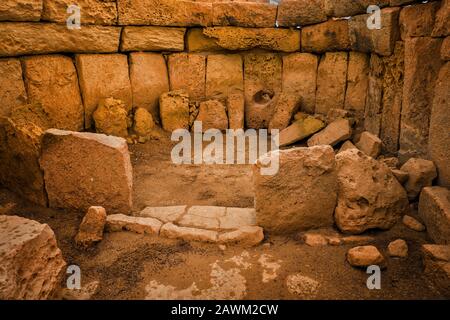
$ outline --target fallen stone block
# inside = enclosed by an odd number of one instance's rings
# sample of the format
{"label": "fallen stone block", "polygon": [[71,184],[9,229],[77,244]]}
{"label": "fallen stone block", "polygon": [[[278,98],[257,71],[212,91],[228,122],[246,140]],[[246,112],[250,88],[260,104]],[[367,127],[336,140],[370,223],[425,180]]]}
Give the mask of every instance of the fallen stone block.
{"label": "fallen stone block", "polygon": [[393,257],[397,257],[406,258],[408,255],[408,246],[406,242],[402,239],[397,239],[397,240],[390,242],[388,246],[388,252],[389,256]]}
{"label": "fallen stone block", "polygon": [[0,6],[0,21],[39,21],[41,17],[43,6],[43,0],[4,0]]}
{"label": "fallen stone block", "polygon": [[218,235],[217,231],[207,230],[195,228],[185,227],[180,227],[170,222],[165,224],[161,227],[160,234],[163,237],[174,239],[178,239],[186,241],[214,242],[215,243],[218,239]]}
{"label": "fallen stone block", "polygon": [[302,140],[310,136],[324,128],[325,124],[324,122],[320,120],[310,116],[307,117],[307,118],[296,121],[288,127],[279,133],[279,146],[286,146]]}
{"label": "fallen stone block", "polygon": [[268,129],[270,130],[275,129],[282,130],[288,127],[294,115],[300,107],[300,103],[301,99],[297,96],[282,92],[276,99],[274,110],[274,113],[269,123]]}
{"label": "fallen stone block", "polygon": [[131,122],[128,117],[128,113],[127,108],[123,101],[116,99],[112,98],[108,98],[100,101],[96,110],[94,111],[93,116],[96,132],[101,133],[108,135],[126,138],[128,135],[128,127],[130,127]]}
{"label": "fallen stone block", "polygon": [[319,23],[327,20],[327,17],[325,9],[325,0],[282,0],[278,7],[277,22],[279,26],[284,27],[293,27]]}
{"label": "fallen stone block", "polygon": [[374,246],[360,246],[350,249],[347,253],[347,260],[352,266],[357,267],[367,267],[371,265],[377,265],[381,266],[385,261],[383,256],[378,249]]}
{"label": "fallen stone block", "polygon": [[260,159],[253,167],[255,198],[255,204],[257,223],[267,231],[275,233],[292,233],[305,230],[331,226],[333,222],[333,213],[336,203],[336,196],[337,190],[334,153],[330,146],[318,146],[310,148],[296,148],[285,150],[273,151],[279,153],[279,171],[273,175],[261,175],[260,171],[264,158]]}
{"label": "fallen stone block", "polygon": [[336,155],[336,163],[338,187],[338,203],[334,215],[336,224],[340,230],[346,233],[358,234],[372,228],[389,229],[398,222],[408,206],[408,201],[406,193],[404,189],[392,174],[389,168],[385,165],[355,149],[350,149]]}
{"label": "fallen stone block", "polygon": [[178,90],[165,93],[161,95],[159,104],[160,110],[160,117],[162,122],[162,126],[164,130],[169,131],[173,131],[177,129],[189,129],[189,96],[183,90]]}
{"label": "fallen stone block", "polygon": [[0,101],[2,101],[2,105],[0,108],[0,116],[9,116],[13,108],[27,103],[27,94],[25,90],[24,81],[22,75],[22,69],[20,60],[11,58],[12,59],[0,59],[0,73],[3,75],[0,79]]}
{"label": "fallen stone block", "polygon": [[35,221],[16,216],[6,216],[2,215],[0,219],[0,261],[1,268],[0,275],[0,299],[5,300],[44,300],[50,298],[59,284],[62,276],[65,271],[66,264],[58,247],[54,233],[50,227],[46,224],[41,224]]}
{"label": "fallen stone block", "polygon": [[236,230],[219,234],[218,238],[218,242],[224,244],[235,244],[245,246],[254,246],[260,243],[264,238],[263,228],[256,226],[242,226]]}
{"label": "fallen stone block", "polygon": [[184,51],[184,37],[186,29],[184,28],[169,28],[150,26],[136,27],[138,26],[128,26],[123,29],[121,37],[120,51],[124,52],[133,51]]}
{"label": "fallen stone block", "polygon": [[366,131],[361,134],[359,141],[356,143],[356,147],[367,155],[373,158],[377,158],[378,156],[381,152],[382,141],[375,135],[367,131]]}
{"label": "fallen stone block", "polygon": [[157,207],[148,207],[142,210],[139,214],[139,216],[144,217],[148,217],[155,218],[165,223],[169,222],[173,222],[177,220],[185,213],[187,206],[183,205],[184,206],[179,206]]}
{"label": "fallen stone block", "polygon": [[220,101],[216,100],[209,100],[200,103],[199,112],[196,121],[200,121],[202,124],[202,129],[204,132],[209,129],[214,129],[223,130],[228,129],[228,119],[225,107]]}
{"label": "fallen stone block", "polygon": [[437,173],[436,168],[433,162],[428,160],[415,158],[411,158],[399,169],[405,172],[410,176],[404,186],[407,192],[409,200],[414,200],[420,193],[423,187],[432,186],[432,181],[437,177]]}
{"label": "fallen stone block", "polygon": [[133,129],[133,131],[137,134],[142,137],[149,137],[151,134],[155,125],[155,123],[151,114],[147,109],[141,108],[137,108],[134,114]]}
{"label": "fallen stone block", "polygon": [[347,150],[354,149],[358,150],[358,148],[350,141],[348,140],[344,142],[340,148],[338,152],[339,153],[343,152]]}
{"label": "fallen stone block", "polygon": [[212,4],[212,22],[214,26],[232,26],[255,27],[274,27],[275,25],[277,13],[277,5],[267,3],[249,2],[216,2]]}
{"label": "fallen stone block", "polygon": [[443,244],[450,244],[450,192],[447,188],[441,187],[425,187],[421,193],[419,203],[419,215],[423,220],[426,226],[428,234],[436,243]]}
{"label": "fallen stone block", "polygon": [[424,225],[416,219],[408,215],[404,215],[402,220],[403,224],[409,228],[410,229],[418,232],[422,232],[426,229]]}
{"label": "fallen stone block", "polygon": [[106,230],[110,232],[128,231],[140,234],[151,234],[158,235],[161,227],[163,223],[157,219],[153,218],[142,217],[138,217],[130,216],[122,214],[114,214],[112,215],[108,215],[106,219]]}
{"label": "fallen stone block", "polygon": [[330,124],[321,131],[313,135],[307,142],[309,147],[313,146],[322,145],[329,145],[333,146],[342,141],[344,141],[350,138],[352,133],[352,129],[349,120],[345,119],[338,119]]}
{"label": "fallen stone block", "polygon": [[178,90],[182,90],[186,91],[191,99],[200,100],[205,97],[206,61],[205,55],[186,53],[177,53],[175,54],[171,54],[168,59],[168,64],[170,87],[170,91]]}
{"label": "fallen stone block", "polygon": [[77,210],[86,210],[93,205],[103,206],[108,213],[128,213],[132,207],[132,169],[126,141],[121,138],[92,133],[82,133],[52,129],[48,129],[44,135],[42,145],[42,154],[40,160],[40,165],[44,172],[45,185],[50,208],[61,208]]}
{"label": "fallen stone block", "polygon": [[450,296],[450,246],[448,245],[424,245],[422,246],[424,269],[424,274],[429,283],[435,288],[442,294],[446,296]]}
{"label": "fallen stone block", "polygon": [[75,238],[76,244],[81,247],[89,247],[102,240],[103,238],[103,233],[107,215],[105,210],[103,207],[93,206],[89,208],[80,225],[79,230]]}
{"label": "fallen stone block", "polygon": [[308,52],[321,53],[329,51],[344,51],[349,49],[350,45],[349,37],[348,20],[330,20],[326,22],[302,28],[301,43],[303,52]]}

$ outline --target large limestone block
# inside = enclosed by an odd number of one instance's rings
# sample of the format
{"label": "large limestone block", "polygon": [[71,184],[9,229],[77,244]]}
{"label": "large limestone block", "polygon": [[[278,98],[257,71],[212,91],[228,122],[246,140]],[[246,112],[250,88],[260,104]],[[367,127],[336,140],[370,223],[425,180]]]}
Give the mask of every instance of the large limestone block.
{"label": "large limestone block", "polygon": [[81,24],[84,25],[88,24],[103,25],[113,25],[117,23],[117,8],[116,1],[92,0],[44,0],[44,10],[42,16],[42,20],[47,21],[61,23],[65,24],[70,14],[66,13],[69,6],[74,5],[81,7]]}
{"label": "large limestone block", "polygon": [[319,23],[327,20],[325,8],[325,0],[282,0],[278,6],[278,10],[277,21],[279,26],[288,27],[302,26],[306,25]]}
{"label": "large limestone block", "polygon": [[205,97],[206,57],[199,54],[177,53],[169,56],[168,64],[170,85],[170,91],[178,90],[182,90],[186,91],[191,99],[199,100]]}
{"label": "large limestone block", "polygon": [[336,203],[337,187],[334,154],[333,149],[329,146],[320,146],[311,148],[295,148],[287,150],[276,151],[279,155],[279,171],[274,175],[260,175],[261,159],[253,166],[255,197],[255,204],[257,224],[270,232],[281,234],[322,227],[331,227],[333,223],[333,213]]}
{"label": "large limestone block", "polygon": [[332,122],[323,130],[317,133],[310,138],[307,142],[308,146],[329,145],[333,146],[337,144],[350,138],[352,134],[352,129],[349,120],[341,118],[339,118]]}
{"label": "large limestone block", "polygon": [[24,69],[25,83],[27,90],[30,103],[39,103],[47,115],[51,127],[60,129],[78,131],[84,129],[84,111],[79,88],[77,72],[74,63],[70,57],[59,55],[46,55],[40,56],[25,57],[22,61]]}
{"label": "large limestone block", "polygon": [[235,130],[239,129],[243,129],[245,124],[245,105],[244,96],[243,92],[236,92],[230,94],[227,98],[226,103],[228,119],[229,124],[229,128]]}
{"label": "large limestone block", "polygon": [[428,137],[434,88],[442,62],[439,58],[442,40],[428,37],[409,38],[405,42],[405,67],[402,108],[401,117],[400,142],[400,147],[399,156],[402,162],[412,157],[425,157],[427,152]]}
{"label": "large limestone block", "polygon": [[163,129],[168,131],[172,131],[178,129],[189,129],[189,96],[183,91],[179,90],[162,94],[160,98],[160,116],[162,124]]}
{"label": "large limestone block", "polygon": [[0,73],[3,77],[0,77],[0,116],[8,116],[10,113],[12,108],[25,104],[27,101],[27,95],[25,90],[24,83],[22,75],[22,69],[20,61],[17,59],[0,59]]}
{"label": "large limestone block", "polygon": [[348,24],[348,20],[329,20],[329,21],[315,25],[309,26],[302,28],[302,33],[301,37],[302,45],[302,51],[307,52],[313,52],[320,53],[328,51],[341,51],[348,50],[350,46]]}
{"label": "large limestone block", "polygon": [[112,98],[106,98],[108,99],[101,100],[97,108],[93,114],[93,118],[96,132],[114,136],[122,137],[126,138],[128,135],[128,129],[131,125],[131,122],[128,117],[128,113],[125,104],[120,100]]}
{"label": "large limestone block", "polygon": [[450,98],[450,62],[448,62],[441,68],[434,90],[434,98],[433,98],[429,133],[428,152],[430,157],[433,161],[438,169],[438,184],[450,188],[450,108],[449,104]]}
{"label": "large limestone block", "polygon": [[40,20],[43,7],[43,0],[2,0],[0,4],[0,21],[38,21]]}
{"label": "large limestone block", "polygon": [[356,149],[350,149],[336,154],[336,161],[338,186],[338,203],[335,212],[335,221],[339,229],[346,233],[358,234],[372,228],[388,229],[398,222],[408,206],[408,199],[405,191],[386,165],[370,157],[365,155],[360,151]]}
{"label": "large limestone block", "polygon": [[367,54],[356,52],[350,52],[348,60],[347,84],[344,107],[347,110],[353,111],[357,114],[364,114],[369,77],[368,75],[369,69],[369,58]]}
{"label": "large limestone block", "polygon": [[345,52],[334,52],[332,53],[327,53],[321,58],[318,69],[317,82],[316,103],[315,112],[326,115],[331,108],[344,108],[346,81],[347,76],[348,54]]}
{"label": "large limestone block", "polygon": [[376,5],[380,7],[383,7],[389,4],[389,0],[325,0],[325,8],[328,16],[333,17],[346,17],[353,16],[358,14],[367,13],[367,8],[371,5]]}
{"label": "large limestone block", "polygon": [[293,53],[288,55],[283,56],[282,87],[283,92],[289,93],[297,96],[301,98],[301,110],[308,113],[314,113],[316,101],[316,85],[318,61],[318,56],[308,53]]}
{"label": "large limestone block", "polygon": [[138,108],[146,108],[152,115],[153,119],[159,119],[159,97],[164,93],[169,91],[169,81],[167,68],[165,59],[160,53],[131,53],[129,58],[130,66],[130,76],[132,91],[133,107]]}
{"label": "large limestone block", "polygon": [[419,207],[419,214],[426,226],[428,234],[432,240],[439,244],[445,244],[450,245],[450,190],[443,187],[425,187],[420,194]]}
{"label": "large limestone block", "polygon": [[0,180],[2,185],[23,197],[42,206],[46,206],[47,200],[45,193],[43,174],[39,165],[39,158],[41,151],[41,138],[43,133],[42,128],[28,120],[15,121],[9,118],[0,117]]}
{"label": "large limestone block", "polygon": [[199,112],[196,121],[202,121],[202,127],[203,131],[210,129],[214,129],[223,130],[228,129],[228,120],[226,110],[224,105],[220,101],[216,100],[209,100],[200,103]]}
{"label": "large limestone block", "polygon": [[2,215],[0,219],[0,263],[1,267],[0,272],[0,299],[5,300],[44,300],[50,298],[58,286],[65,271],[66,262],[63,259],[61,251],[58,247],[55,235],[51,228],[46,224],[41,224],[36,221],[16,216],[8,216]]}
{"label": "large limestone block", "polygon": [[0,56],[17,56],[31,54],[60,53],[62,52],[73,53],[104,53],[117,52],[119,46],[120,28],[109,26],[84,26],[78,30],[69,30],[66,25],[59,24],[39,23],[19,23],[7,22],[1,24],[0,31],[0,43],[3,43],[0,47]]}
{"label": "large limestone block", "polygon": [[432,32],[432,36],[435,37],[446,36],[450,35],[450,0],[442,0],[440,9],[437,11],[435,21],[434,28]]}
{"label": "large limestone block", "polygon": [[311,116],[309,116],[304,119],[297,120],[288,127],[283,130],[279,133],[279,145],[284,146],[289,145],[298,141],[300,141],[312,135],[322,129],[326,125],[322,121]]}
{"label": "large limestone block", "polygon": [[[261,49],[288,52],[294,52],[300,50],[300,31],[298,30],[277,28],[254,28],[232,27],[215,27],[211,28],[206,28],[202,31],[206,38],[213,39],[215,44],[220,48],[233,51],[240,50]],[[211,48],[211,42],[205,42],[208,44],[206,48]],[[188,37],[188,47],[190,40]]]}
{"label": "large limestone block", "polygon": [[395,43],[399,37],[400,34],[398,24],[400,8],[386,8],[381,10],[381,29],[369,29],[367,26],[367,21],[370,17],[370,14],[354,16],[349,20],[349,31],[351,47],[352,51],[367,52],[373,52],[383,56],[388,56],[392,54],[394,49]]}
{"label": "large limestone block", "polygon": [[277,5],[267,3],[245,2],[217,2],[212,4],[213,26],[232,26],[255,27],[274,27],[275,25],[277,13]]}
{"label": "large limestone block", "polygon": [[243,77],[243,65],[242,56],[235,54],[226,55],[212,54],[207,56],[206,85],[206,98],[226,98],[230,94],[236,92],[243,92],[244,88]]}
{"label": "large limestone block", "polygon": [[205,52],[215,51],[219,51],[223,50],[216,42],[214,38],[207,37],[203,32],[204,28],[188,28],[186,36],[186,47],[187,51],[192,52],[204,51]]}
{"label": "large limestone block", "polygon": [[206,26],[212,24],[212,3],[198,2],[179,0],[118,0],[119,25],[142,25],[165,26]]}
{"label": "large limestone block", "polygon": [[103,206],[108,213],[128,213],[132,207],[132,169],[126,141],[122,138],[92,133],[82,133],[50,129],[44,133],[42,152],[40,163],[44,173],[45,185],[49,200],[49,206],[53,208],[63,208],[75,210],[86,210],[92,206]]}
{"label": "large limestone block", "polygon": [[274,111],[274,103],[272,103],[272,99],[281,92],[282,62],[281,58],[277,54],[271,53],[250,53],[245,55],[244,60],[244,80],[246,112],[246,119],[247,127],[258,129],[267,127]]}
{"label": "large limestone block", "polygon": [[76,55],[76,62],[83,99],[85,111],[85,127],[90,128],[92,124],[92,115],[101,100],[108,98],[115,98],[123,101],[129,111],[132,105],[132,94],[128,66],[128,60],[126,55],[118,54],[102,55],[86,54],[86,55]]}
{"label": "large limestone block", "polygon": [[437,11],[440,5],[440,2],[431,2],[424,4],[419,4],[411,6],[406,7],[401,10],[399,19],[400,29],[402,39],[406,39],[408,37],[416,37],[431,36],[435,20],[436,11]]}
{"label": "large limestone block", "polygon": [[122,51],[184,51],[184,40],[185,28],[169,28],[148,26],[142,27],[127,26],[123,29],[120,47],[121,52]]}

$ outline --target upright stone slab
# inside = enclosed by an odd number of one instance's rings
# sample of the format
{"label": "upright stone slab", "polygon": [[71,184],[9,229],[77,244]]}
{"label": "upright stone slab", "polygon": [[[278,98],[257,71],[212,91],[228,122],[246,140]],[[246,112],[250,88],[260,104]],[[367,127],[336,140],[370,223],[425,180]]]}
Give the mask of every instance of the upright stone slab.
{"label": "upright stone slab", "polygon": [[85,127],[90,128],[92,124],[92,115],[101,100],[109,97],[121,100],[125,103],[127,110],[131,110],[132,104],[132,94],[128,68],[128,60],[126,55],[119,54],[101,55],[88,54],[86,55],[76,55],[76,64],[78,72],[85,110]]}
{"label": "upright stone slab", "polygon": [[431,36],[435,20],[436,11],[437,11],[440,5],[440,2],[432,2],[424,4],[418,4],[411,6],[406,7],[401,10],[399,20],[401,36],[403,40],[409,37],[416,37]]}
{"label": "upright stone slab", "polygon": [[282,88],[282,91],[291,94],[295,95],[301,98],[301,110],[308,113],[314,113],[316,101],[316,87],[317,77],[318,57],[315,55],[307,53],[295,53],[283,56]]}
{"label": "upright stone slab", "polygon": [[429,156],[436,166],[438,171],[438,184],[450,188],[450,112],[449,108],[450,94],[450,62],[446,62],[441,68],[438,78],[435,83],[434,94],[432,105],[428,147],[428,152]]}
{"label": "upright stone slab", "polygon": [[366,100],[366,104],[364,114],[364,129],[376,135],[380,135],[381,125],[382,104],[383,92],[383,63],[381,58],[376,54],[371,54],[370,61],[370,69],[368,83],[368,88]]}
{"label": "upright stone slab", "polygon": [[336,203],[337,190],[335,164],[333,149],[329,146],[319,146],[311,148],[295,148],[287,150],[275,151],[279,156],[279,171],[273,175],[262,175],[260,170],[263,165],[261,161],[267,159],[267,155],[258,161],[253,167],[255,195],[255,204],[257,224],[269,232],[283,234],[322,227],[331,227],[333,223],[333,213]]}
{"label": "upright stone slab", "polygon": [[229,124],[229,128],[235,130],[239,129],[243,129],[245,124],[245,105],[244,96],[243,92],[236,92],[230,94],[227,98],[226,102],[228,119]]}
{"label": "upright stone slab", "polygon": [[27,103],[27,95],[25,91],[24,82],[22,76],[22,69],[20,61],[17,59],[0,59],[0,73],[2,76],[0,79],[0,116],[8,116],[10,113],[12,108]]}
{"label": "upright stone slab", "polygon": [[39,103],[47,115],[51,126],[60,129],[78,131],[84,129],[84,111],[79,88],[77,72],[74,63],[70,57],[59,55],[46,55],[40,56],[25,57],[22,62],[24,68],[25,82],[28,94],[29,101],[32,103]]}
{"label": "upright stone slab", "polygon": [[160,116],[162,124],[163,129],[167,131],[172,131],[178,129],[189,129],[189,97],[182,89],[177,91],[173,91],[162,94],[160,98]]}
{"label": "upright stone slab", "polygon": [[61,251],[58,247],[55,235],[51,228],[46,224],[41,224],[36,221],[16,216],[9,216],[1,215],[0,220],[0,264],[2,267],[0,273],[0,299],[5,300],[44,300],[50,298],[59,285],[62,277],[65,272],[66,263],[63,259]]}
{"label": "upright stone slab", "polygon": [[138,108],[145,108],[152,114],[153,119],[159,119],[159,97],[164,93],[169,91],[169,81],[166,63],[163,55],[158,53],[131,53],[129,58],[130,66],[130,76],[132,91],[133,107]]}
{"label": "upright stone slab", "polygon": [[343,108],[344,106],[347,73],[348,55],[346,52],[338,52],[334,53],[327,53],[321,58],[318,70],[317,82],[316,103],[315,112],[326,115],[331,108]]}
{"label": "upright stone slab", "polygon": [[400,143],[399,158],[403,162],[412,157],[425,157],[427,152],[428,138],[434,87],[442,62],[439,58],[442,40],[426,37],[419,37],[405,40],[405,69],[401,120]]}
{"label": "upright stone slab", "polygon": [[42,155],[40,161],[41,166],[44,172],[45,185],[48,196],[50,207],[84,211],[93,206],[103,206],[109,214],[116,213],[128,214],[132,207],[132,169],[126,139],[101,134],[89,133],[82,133],[50,129],[45,132],[43,139]]}
{"label": "upright stone slab", "polygon": [[419,214],[426,226],[428,234],[433,241],[439,244],[450,244],[450,190],[443,187],[425,187],[421,193],[419,203]]}
{"label": "upright stone slab", "polygon": [[347,84],[345,96],[345,104],[344,102],[345,109],[355,112],[360,119],[364,113],[368,86],[369,58],[367,54],[356,52],[350,52],[348,61]]}
{"label": "upright stone slab", "polygon": [[234,92],[243,92],[244,88],[243,77],[243,62],[241,56],[236,54],[228,55],[216,55],[210,54],[207,58],[206,83],[206,98],[225,98]]}
{"label": "upright stone slab", "polygon": [[3,0],[0,4],[0,21],[38,21],[40,20],[43,7],[43,0]]}
{"label": "upright stone slab", "polygon": [[348,50],[350,46],[348,24],[348,20],[330,20],[326,22],[302,28],[302,34],[301,38],[302,44],[302,51],[309,52],[322,53],[328,51],[341,51]]}
{"label": "upright stone slab", "polygon": [[216,100],[209,100],[200,103],[199,112],[196,121],[202,122],[202,130],[205,131],[209,129],[213,129],[224,130],[228,128],[228,120],[225,107],[220,101]]}
{"label": "upright stone slab", "polygon": [[442,0],[441,5],[439,9],[436,14],[435,22],[434,27],[432,32],[432,36],[434,37],[449,36],[450,34],[450,0]]}
{"label": "upright stone slab", "polygon": [[279,4],[278,9],[277,22],[279,26],[285,27],[289,27],[302,26],[306,25],[319,23],[327,20],[327,16],[325,10],[325,0],[284,0]]}
{"label": "upright stone slab", "polygon": [[120,49],[122,51],[184,51],[184,40],[185,28],[171,28],[148,26],[141,27],[130,26],[123,28]]}
{"label": "upright stone slab", "polygon": [[171,91],[178,90],[184,90],[188,93],[190,98],[195,100],[199,100],[205,97],[205,85],[206,63],[206,57],[199,54],[177,53],[169,56],[168,65],[169,71],[170,89]]}
{"label": "upright stone slab", "polygon": [[214,2],[212,6],[212,13],[213,25],[218,26],[232,26],[255,27],[274,27],[275,25],[277,13],[277,5],[267,3],[249,2],[224,2]]}

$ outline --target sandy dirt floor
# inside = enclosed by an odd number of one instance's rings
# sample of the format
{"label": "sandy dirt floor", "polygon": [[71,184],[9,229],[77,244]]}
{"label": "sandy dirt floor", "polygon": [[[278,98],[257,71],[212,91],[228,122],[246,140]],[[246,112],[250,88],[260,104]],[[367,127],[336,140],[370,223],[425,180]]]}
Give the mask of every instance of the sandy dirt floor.
{"label": "sandy dirt floor", "polygon": [[[426,234],[413,231],[400,224],[385,232],[375,231],[368,234],[376,237],[374,244],[387,256],[387,243],[398,238],[405,239],[409,245],[409,256],[405,259],[387,258],[387,266],[381,277],[381,290],[369,290],[366,285],[367,275],[365,270],[352,268],[346,261],[345,254],[353,245],[310,247],[291,237],[279,237],[267,236],[262,245],[252,248],[228,247],[224,250],[213,244],[192,243],[127,232],[105,233],[103,241],[87,251],[76,248],[73,239],[85,212],[66,212],[37,207],[20,199],[5,189],[0,189],[0,214],[19,215],[49,224],[56,234],[58,242],[67,263],[80,266],[82,273],[82,285],[94,280],[100,281],[99,288],[93,299],[259,299],[422,299],[443,298],[427,284],[422,274],[423,268],[419,245],[430,242]],[[135,212],[147,206],[158,206],[188,204],[253,207],[253,196],[251,177],[250,165],[198,166],[190,165],[174,166],[170,160],[170,146],[165,137],[142,144],[130,146],[134,173],[134,200]],[[319,285],[316,292],[312,294],[295,295],[289,292],[286,285],[286,276],[298,273],[316,280]]]}

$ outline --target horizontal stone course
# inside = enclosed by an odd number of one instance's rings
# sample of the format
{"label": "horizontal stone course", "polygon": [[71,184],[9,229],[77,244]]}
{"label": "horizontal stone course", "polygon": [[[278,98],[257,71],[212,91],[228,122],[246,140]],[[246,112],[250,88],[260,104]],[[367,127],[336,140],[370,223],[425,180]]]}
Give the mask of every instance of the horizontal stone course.
{"label": "horizontal stone course", "polygon": [[43,0],[2,0],[0,3],[0,21],[38,21],[40,20],[43,7]]}
{"label": "horizontal stone course", "polygon": [[175,28],[155,27],[151,26],[147,27],[135,27],[132,26],[123,28],[120,49],[122,51],[184,51],[184,40],[185,28]]}

